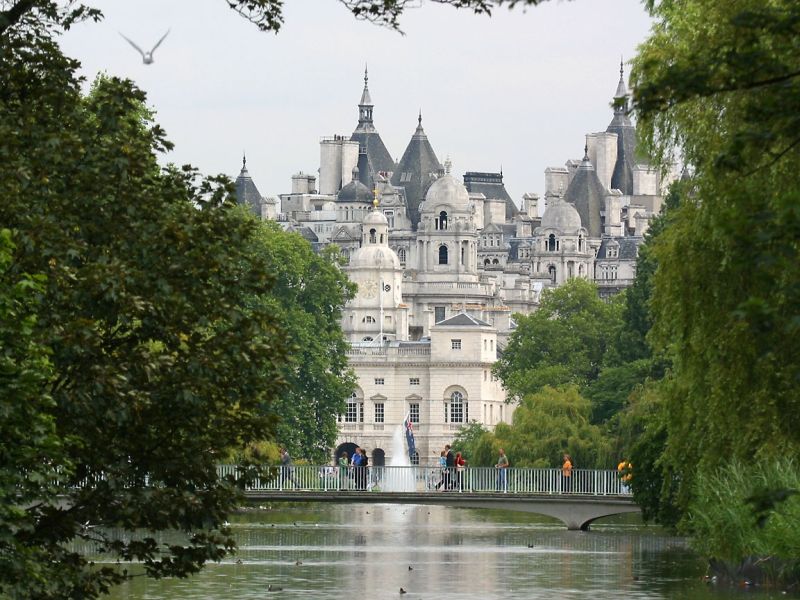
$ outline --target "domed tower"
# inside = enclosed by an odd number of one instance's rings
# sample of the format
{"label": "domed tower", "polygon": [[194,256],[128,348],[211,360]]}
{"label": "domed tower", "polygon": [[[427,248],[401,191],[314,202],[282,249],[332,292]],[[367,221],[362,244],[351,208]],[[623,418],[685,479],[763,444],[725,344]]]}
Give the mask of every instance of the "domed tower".
{"label": "domed tower", "polygon": [[451,165],[448,159],[445,164],[445,174],[434,182],[427,191],[424,202],[420,206],[420,220],[417,237],[420,278],[428,280],[467,281],[477,281],[477,253],[478,237],[474,206],[470,200],[466,187],[450,173]]}
{"label": "domed tower", "polygon": [[408,311],[402,301],[402,284],[403,270],[397,255],[388,245],[389,227],[387,218],[378,208],[377,196],[373,202],[373,208],[362,221],[362,246],[351,254],[349,264],[345,269],[348,276],[358,287],[355,297],[348,303],[343,312],[343,329],[350,342],[370,342],[381,343],[392,340],[406,340],[408,332]]}
{"label": "domed tower", "polygon": [[358,167],[354,167],[352,171],[352,180],[340,190],[336,197],[337,215],[337,222],[360,223],[368,213],[373,197],[370,191],[359,179],[359,171]]}
{"label": "domed tower", "polygon": [[548,206],[542,218],[541,226],[535,229],[531,252],[532,276],[546,281],[551,285],[559,285],[574,277],[592,278],[592,269],[594,252],[588,243],[586,228],[582,226],[581,217],[574,206],[556,196]]}

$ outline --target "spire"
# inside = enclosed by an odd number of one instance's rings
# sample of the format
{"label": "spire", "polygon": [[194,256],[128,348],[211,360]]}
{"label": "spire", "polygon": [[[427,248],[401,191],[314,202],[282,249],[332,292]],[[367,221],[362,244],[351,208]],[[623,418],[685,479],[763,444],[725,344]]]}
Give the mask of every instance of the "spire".
{"label": "spire", "polygon": [[367,67],[365,64],[364,81],[364,87],[361,99],[358,106],[373,106],[369,92],[368,87],[368,72]]}
{"label": "spire", "polygon": [[422,117],[421,108],[420,108],[418,116],[418,125],[415,131],[414,136],[425,136],[425,134],[424,130],[422,126]]}
{"label": "spire", "polygon": [[620,63],[620,77],[614,97],[614,115],[626,116],[628,112],[628,94],[624,78],[624,64],[621,56]]}

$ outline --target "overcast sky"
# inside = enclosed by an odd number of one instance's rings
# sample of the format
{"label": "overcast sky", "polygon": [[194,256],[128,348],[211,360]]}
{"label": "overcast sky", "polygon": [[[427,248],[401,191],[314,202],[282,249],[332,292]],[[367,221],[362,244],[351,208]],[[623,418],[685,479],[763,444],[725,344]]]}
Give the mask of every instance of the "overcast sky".
{"label": "overcast sky", "polygon": [[[545,168],[582,156],[585,133],[605,130],[613,115],[609,105],[617,84],[620,55],[627,61],[647,35],[651,24],[638,0],[555,0],[533,9],[499,10],[490,18],[422,1],[420,7],[408,11],[401,20],[404,35],[355,19],[337,0],[287,0],[284,26],[278,35],[264,33],[231,10],[224,0],[93,0],[106,16],[103,22],[78,26],[62,38],[65,53],[83,62],[82,74],[90,80],[100,71],[133,79],[144,91],[176,148],[166,159],[181,164],[190,163],[209,174],[239,175],[243,150],[247,156],[247,168],[263,196],[289,192],[292,173],[316,173],[319,166],[319,137],[352,133],[356,125],[365,63],[369,65],[369,87],[374,105],[374,122],[392,156],[399,160],[416,127],[418,110],[422,109],[423,126],[441,163],[449,156],[455,173],[503,170],[508,191],[519,205],[523,192],[543,193]],[[170,33],[154,54],[155,62],[148,66],[118,33],[123,33],[143,48],[150,48],[169,29]]]}

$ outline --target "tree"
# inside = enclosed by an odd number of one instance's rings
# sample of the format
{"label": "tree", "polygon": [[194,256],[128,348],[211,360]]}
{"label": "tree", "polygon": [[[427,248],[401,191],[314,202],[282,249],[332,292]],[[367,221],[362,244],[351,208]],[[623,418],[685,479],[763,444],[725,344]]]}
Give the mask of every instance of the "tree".
{"label": "tree", "polygon": [[569,453],[580,468],[609,468],[612,463],[609,450],[610,444],[601,428],[590,423],[591,406],[588,400],[581,396],[576,385],[568,385],[561,388],[546,386],[536,393],[525,396],[514,412],[512,426],[498,424],[495,433],[497,444],[505,449],[516,465],[522,467],[556,467],[560,465],[563,453]]}
{"label": "tree", "polygon": [[[17,0],[11,3],[8,9],[0,12],[0,36],[6,28],[30,17],[39,19],[46,18],[68,27],[75,22],[85,18],[100,18],[101,14],[95,9],[72,0],[66,6],[60,5],[54,0]],[[357,18],[373,22],[400,31],[400,18],[407,9],[419,7],[418,0],[338,0],[341,4]],[[278,32],[283,23],[283,0],[226,0],[228,6],[256,25],[261,31]],[[535,6],[547,0],[433,0],[434,2],[470,10],[477,14],[491,15],[493,10],[504,6],[511,9],[518,5],[527,6]]]}
{"label": "tree", "polygon": [[262,222],[253,243],[252,252],[264,260],[276,281],[268,293],[257,296],[253,301],[266,306],[276,317],[286,335],[286,342],[291,348],[290,360],[280,371],[287,384],[287,390],[267,408],[277,418],[276,437],[294,456],[322,463],[327,461],[337,434],[337,415],[344,413],[345,399],[355,386],[355,377],[347,366],[346,343],[340,325],[341,309],[356,290],[339,267],[335,247],[316,255],[307,241],[298,234],[285,232],[274,222]]}
{"label": "tree", "polygon": [[[223,178],[202,179],[191,168],[159,170],[155,153],[169,145],[160,129],[149,121],[142,93],[129,82],[101,78],[87,98],[81,95],[74,62],[61,55],[47,28],[33,23],[22,30],[6,29],[0,41],[0,220],[11,232],[15,246],[9,262],[4,241],[0,295],[3,376],[2,405],[13,410],[3,422],[4,445],[22,439],[18,447],[2,449],[0,467],[3,497],[0,518],[0,596],[43,598],[93,597],[126,576],[118,566],[95,566],[68,544],[77,538],[98,544],[99,549],[123,561],[139,560],[148,576],[187,575],[230,551],[233,543],[223,526],[227,513],[239,503],[239,482],[218,479],[215,463],[228,449],[271,438],[273,428],[264,408],[286,389],[281,377],[287,358],[277,317],[267,306],[246,305],[252,298],[269,290],[273,282],[267,262],[249,252],[258,228],[237,209],[230,184]],[[185,545],[160,545],[149,531],[176,530],[187,533]],[[107,533],[112,526],[132,534],[115,540]]]}
{"label": "tree", "polygon": [[632,73],[639,124],[653,153],[665,163],[678,152],[690,168],[692,189],[673,214],[669,227],[654,244],[653,253],[658,263],[651,302],[654,326],[651,338],[658,352],[664,352],[673,363],[672,384],[664,390],[666,417],[665,453],[658,464],[679,483],[677,502],[683,512],[691,507],[697,478],[707,477],[731,460],[747,461],[796,454],[800,446],[800,362],[800,321],[796,315],[800,300],[800,212],[800,188],[796,175],[800,165],[800,68],[795,45],[800,33],[800,6],[791,1],[716,3],[668,0],[650,5],[656,21],[653,35],[642,47]]}
{"label": "tree", "polygon": [[517,326],[495,368],[496,372],[511,395],[518,397],[536,392],[546,385],[556,386],[573,383],[581,388],[597,378],[619,327],[622,304],[618,297],[606,302],[599,298],[595,284],[576,277],[558,288],[545,290],[539,308],[531,315],[517,315]]}

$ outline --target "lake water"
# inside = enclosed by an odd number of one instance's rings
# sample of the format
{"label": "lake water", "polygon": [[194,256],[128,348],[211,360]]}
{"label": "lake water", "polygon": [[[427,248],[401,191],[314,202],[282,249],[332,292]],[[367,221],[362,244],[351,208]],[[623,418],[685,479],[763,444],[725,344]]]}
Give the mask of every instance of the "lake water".
{"label": "lake water", "polygon": [[237,515],[231,526],[240,547],[237,555],[222,563],[208,565],[202,573],[188,579],[155,581],[141,578],[116,590],[111,598],[122,599],[318,599],[461,599],[590,599],[621,598],[644,599],[723,599],[743,597],[739,590],[719,589],[703,583],[704,563],[689,552],[683,539],[666,536],[657,529],[643,526],[630,516],[594,524],[590,532],[570,532],[557,522],[525,513],[403,505],[351,505],[305,505],[288,508],[278,505]]}

